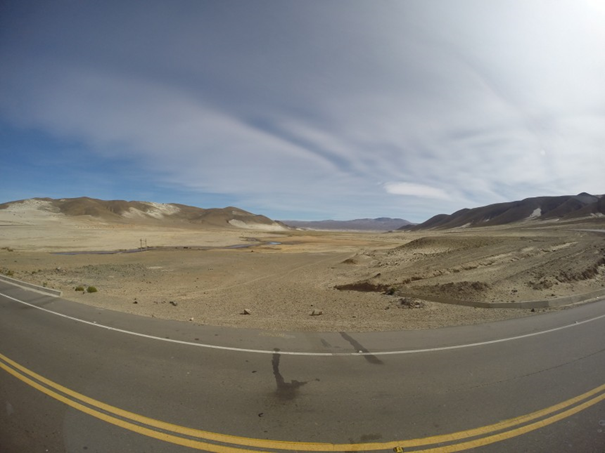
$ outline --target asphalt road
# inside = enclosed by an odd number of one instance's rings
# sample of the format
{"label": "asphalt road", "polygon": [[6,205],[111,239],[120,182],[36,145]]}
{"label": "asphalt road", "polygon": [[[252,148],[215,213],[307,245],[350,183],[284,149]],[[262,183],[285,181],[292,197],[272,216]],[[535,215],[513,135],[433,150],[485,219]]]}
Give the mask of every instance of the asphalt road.
{"label": "asphalt road", "polygon": [[285,333],[210,327],[141,317],[97,309],[0,283],[0,452],[102,452],[277,451],[374,451],[605,452],[605,301],[516,320],[465,327],[381,333]]}

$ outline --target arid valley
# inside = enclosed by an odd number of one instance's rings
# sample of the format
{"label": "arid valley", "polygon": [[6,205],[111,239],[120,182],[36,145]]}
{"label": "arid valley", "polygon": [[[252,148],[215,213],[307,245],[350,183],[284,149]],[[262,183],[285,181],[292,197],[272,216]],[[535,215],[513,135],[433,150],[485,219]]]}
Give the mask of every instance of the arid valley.
{"label": "arid valley", "polygon": [[[65,298],[101,308],[202,324],[256,328],[274,331],[368,331],[433,328],[536,315],[544,311],[564,308],[519,308],[517,302],[559,299],[575,295],[587,300],[605,293],[605,235],[587,230],[599,228],[595,221],[553,222],[527,222],[501,226],[422,231],[366,232],[336,231],[304,231],[271,224],[263,226],[245,222],[192,224],[184,222],[161,223],[157,214],[146,222],[143,214],[118,221],[99,215],[66,215],[44,201],[30,200],[0,210],[0,269],[4,275],[62,291]],[[512,308],[484,308],[467,305],[474,302],[509,303]],[[98,290],[88,294],[87,287]]]}

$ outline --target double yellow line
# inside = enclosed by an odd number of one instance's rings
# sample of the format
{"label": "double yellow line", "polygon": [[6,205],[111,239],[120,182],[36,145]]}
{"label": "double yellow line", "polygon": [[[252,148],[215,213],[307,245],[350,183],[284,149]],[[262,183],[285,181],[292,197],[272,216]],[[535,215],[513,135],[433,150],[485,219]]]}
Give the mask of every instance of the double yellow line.
{"label": "double yellow line", "polygon": [[377,443],[354,443],[342,444],[278,441],[235,436],[194,429],[168,423],[123,410],[88,397],[58,384],[24,367],[0,353],[0,367],[21,381],[51,397],[73,408],[106,422],[152,438],[199,450],[221,453],[271,450],[302,451],[366,451],[387,450],[404,451],[410,447],[416,451],[441,453],[461,451],[486,445],[515,437],[541,428],[573,415],[605,399],[605,384],[583,394],[547,408],[518,417],[482,427],[454,433],[423,438]]}

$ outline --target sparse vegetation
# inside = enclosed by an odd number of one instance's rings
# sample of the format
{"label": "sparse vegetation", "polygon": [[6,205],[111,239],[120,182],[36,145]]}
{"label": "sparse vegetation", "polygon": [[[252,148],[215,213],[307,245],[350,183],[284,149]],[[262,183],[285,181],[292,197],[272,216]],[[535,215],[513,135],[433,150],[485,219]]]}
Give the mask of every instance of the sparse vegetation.
{"label": "sparse vegetation", "polygon": [[89,293],[94,293],[98,291],[96,287],[92,286],[88,286],[87,290],[85,290]]}
{"label": "sparse vegetation", "polygon": [[85,290],[83,286],[77,286],[75,289],[75,291],[79,291],[84,292],[84,290]]}

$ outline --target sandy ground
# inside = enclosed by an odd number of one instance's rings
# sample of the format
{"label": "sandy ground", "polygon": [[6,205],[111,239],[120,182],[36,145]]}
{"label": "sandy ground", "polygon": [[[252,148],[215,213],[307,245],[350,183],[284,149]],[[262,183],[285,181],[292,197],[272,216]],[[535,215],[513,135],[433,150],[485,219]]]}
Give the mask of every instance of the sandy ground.
{"label": "sandy ground", "polygon": [[[269,232],[228,229],[163,228],[137,225],[116,225],[85,217],[73,218],[29,211],[4,213],[0,211],[0,271],[16,278],[62,290],[65,298],[94,306],[161,318],[184,320],[202,324],[246,327],[282,331],[366,331],[432,328],[538,315],[545,310],[475,308],[434,302],[441,299],[451,301],[508,301],[537,300],[591,292],[605,288],[605,234],[574,231],[578,226],[535,227],[420,233]],[[134,253],[94,254],[90,251],[130,250]],[[96,294],[76,291],[78,286],[98,288]],[[139,251],[141,240],[146,240],[148,249]],[[66,252],[89,252],[82,254],[56,254]],[[313,310],[321,311],[322,315],[312,316]]]}

